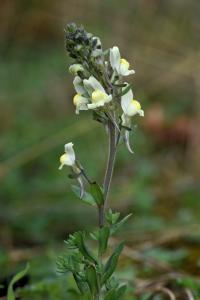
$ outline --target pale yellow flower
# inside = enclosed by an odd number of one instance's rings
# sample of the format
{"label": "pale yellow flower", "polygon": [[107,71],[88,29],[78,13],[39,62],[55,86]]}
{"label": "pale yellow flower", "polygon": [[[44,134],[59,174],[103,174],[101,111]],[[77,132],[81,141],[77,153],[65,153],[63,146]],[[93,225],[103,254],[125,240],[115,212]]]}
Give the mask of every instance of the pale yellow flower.
{"label": "pale yellow flower", "polygon": [[61,154],[60,161],[60,165],[59,169],[61,170],[62,169],[64,165],[71,167],[74,167],[75,165],[75,153],[73,147],[73,143],[70,142],[70,143],[65,144],[64,149],[65,147],[65,152],[62,156]]}
{"label": "pale yellow flower", "polygon": [[112,99],[112,95],[107,94],[105,90],[101,84],[94,76],[90,76],[90,78],[83,81],[84,85],[85,88],[90,96],[92,102],[87,104],[88,109],[96,109],[96,108],[104,106],[105,104],[110,102]]}
{"label": "pale yellow flower", "polygon": [[126,59],[122,58],[121,57],[120,52],[118,47],[114,46],[114,47],[110,49],[110,63],[113,69],[113,70],[117,72],[117,74],[124,76],[127,76],[131,74],[133,74],[136,72],[133,70],[129,70],[130,65],[128,61]]}

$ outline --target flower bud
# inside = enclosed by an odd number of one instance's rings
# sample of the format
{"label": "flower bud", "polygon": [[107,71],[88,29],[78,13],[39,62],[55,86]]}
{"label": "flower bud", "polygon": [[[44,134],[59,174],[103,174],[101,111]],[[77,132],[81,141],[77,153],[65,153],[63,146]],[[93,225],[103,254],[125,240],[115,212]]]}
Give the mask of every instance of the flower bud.
{"label": "flower bud", "polygon": [[69,71],[71,74],[75,76],[75,74],[76,76],[78,72],[84,72],[84,69],[82,65],[80,64],[74,64],[69,67]]}

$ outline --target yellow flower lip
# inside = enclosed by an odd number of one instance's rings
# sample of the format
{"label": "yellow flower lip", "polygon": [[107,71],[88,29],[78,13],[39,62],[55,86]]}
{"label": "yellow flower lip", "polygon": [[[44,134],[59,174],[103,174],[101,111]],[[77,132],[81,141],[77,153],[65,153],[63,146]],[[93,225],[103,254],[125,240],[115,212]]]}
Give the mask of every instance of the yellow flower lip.
{"label": "yellow flower lip", "polygon": [[131,106],[132,104],[136,110],[140,110],[141,109],[141,105],[138,101],[133,99],[131,102]]}
{"label": "yellow flower lip", "polygon": [[60,159],[60,163],[63,165],[65,162],[67,158],[67,154],[62,154],[64,155],[61,155]]}
{"label": "yellow flower lip", "polygon": [[96,103],[100,101],[104,100],[108,97],[107,96],[105,93],[98,89],[97,88],[94,92],[93,90],[92,97],[92,102]]}
{"label": "yellow flower lip", "polygon": [[128,69],[129,69],[130,64],[129,63],[126,59],[122,58],[121,60],[120,58],[120,64],[123,65]]}
{"label": "yellow flower lip", "polygon": [[81,95],[80,94],[76,94],[73,98],[73,103],[75,106],[78,105],[78,104],[80,100]]}

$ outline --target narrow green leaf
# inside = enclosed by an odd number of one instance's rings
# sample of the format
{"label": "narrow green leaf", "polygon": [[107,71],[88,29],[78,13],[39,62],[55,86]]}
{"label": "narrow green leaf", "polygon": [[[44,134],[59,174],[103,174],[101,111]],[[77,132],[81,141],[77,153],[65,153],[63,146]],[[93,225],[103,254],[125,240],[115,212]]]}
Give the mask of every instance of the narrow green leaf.
{"label": "narrow green leaf", "polygon": [[87,192],[84,192],[83,196],[84,197],[80,198],[80,188],[78,186],[74,185],[72,185],[72,190],[77,197],[86,203],[92,206],[96,205],[95,201],[91,194]]}
{"label": "narrow green leaf", "polygon": [[109,291],[108,292],[105,298],[105,300],[114,300],[118,299],[122,300],[123,295],[124,296],[127,286],[125,285],[121,285],[120,287],[116,289],[112,289]]}
{"label": "narrow green leaf", "polygon": [[13,288],[14,284],[26,275],[29,269],[29,264],[27,264],[24,270],[21,271],[14,276],[11,281],[8,288],[7,299],[10,300],[15,300],[15,296]]}
{"label": "narrow green leaf", "polygon": [[93,112],[93,120],[97,121],[103,124],[106,124],[108,120],[107,119],[103,114],[98,113],[94,111]]}
{"label": "narrow green leaf", "polygon": [[118,259],[122,251],[124,246],[124,242],[122,242],[116,247],[113,253],[108,260],[105,266],[102,280],[102,284],[106,282],[110,277],[113,273],[114,272],[117,265]]}
{"label": "narrow green leaf", "polygon": [[96,230],[92,232],[91,231],[90,236],[93,240],[97,241],[99,236],[99,230]]}
{"label": "narrow green leaf", "polygon": [[108,223],[112,225],[116,223],[118,220],[120,216],[120,213],[118,212],[112,212],[112,208],[111,210],[110,208],[106,214],[106,219]]}
{"label": "narrow green leaf", "polygon": [[116,293],[115,289],[112,289],[108,291],[105,297],[105,300],[116,300],[117,298],[116,297]]}
{"label": "narrow green leaf", "polygon": [[83,232],[77,232],[74,234],[75,238],[75,243],[77,247],[84,257],[89,260],[93,262],[93,263],[97,263],[97,261],[86,245],[85,242],[85,236]]}
{"label": "narrow green leaf", "polygon": [[122,88],[122,90],[120,94],[117,96],[122,96],[129,92],[130,88],[131,90],[131,85],[129,84],[124,88]]}
{"label": "narrow green leaf", "polygon": [[120,286],[117,290],[117,299],[122,299],[122,297],[123,297],[125,293],[127,288],[126,284],[124,284]]}
{"label": "narrow green leaf", "polygon": [[88,286],[86,282],[82,280],[82,279],[79,275],[75,274],[73,274],[73,276],[78,288],[81,293],[81,294],[85,294],[88,290]]}
{"label": "narrow green leaf", "polygon": [[102,227],[99,231],[99,254],[101,255],[107,250],[107,246],[110,233],[110,231],[108,227]]}
{"label": "narrow green leaf", "polygon": [[97,274],[96,270],[94,266],[88,266],[85,272],[87,282],[90,289],[91,293],[93,296],[97,293],[99,288],[98,285],[98,281]]}
{"label": "narrow green leaf", "polygon": [[90,191],[95,201],[98,206],[102,205],[104,202],[104,196],[100,186],[99,187],[98,183],[94,182],[90,185]]}
{"label": "narrow green leaf", "polygon": [[133,214],[130,214],[128,215],[118,222],[112,225],[110,228],[111,235],[113,234],[123,226],[121,225],[124,225],[132,215]]}
{"label": "narrow green leaf", "polygon": [[126,87],[128,85],[126,83],[118,84],[113,83],[114,86],[119,87]]}

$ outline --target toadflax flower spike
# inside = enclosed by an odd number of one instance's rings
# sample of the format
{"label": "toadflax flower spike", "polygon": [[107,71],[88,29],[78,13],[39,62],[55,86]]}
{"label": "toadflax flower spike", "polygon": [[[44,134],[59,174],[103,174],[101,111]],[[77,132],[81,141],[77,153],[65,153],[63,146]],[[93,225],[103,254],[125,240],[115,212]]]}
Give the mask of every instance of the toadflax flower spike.
{"label": "toadflax flower spike", "polygon": [[114,71],[116,71],[118,75],[127,76],[135,73],[135,71],[133,70],[129,70],[130,65],[128,61],[126,59],[122,58],[121,57],[120,52],[118,47],[114,46],[114,47],[110,49],[110,63]]}

